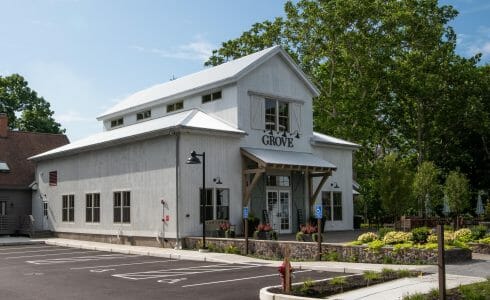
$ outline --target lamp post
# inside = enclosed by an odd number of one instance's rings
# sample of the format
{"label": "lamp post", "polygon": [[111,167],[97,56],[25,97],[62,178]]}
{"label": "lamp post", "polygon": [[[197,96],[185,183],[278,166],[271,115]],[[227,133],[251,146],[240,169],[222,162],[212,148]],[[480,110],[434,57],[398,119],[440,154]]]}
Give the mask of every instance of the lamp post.
{"label": "lamp post", "polygon": [[196,151],[192,151],[191,156],[187,159],[186,164],[200,164],[201,162],[198,156],[201,156],[202,158],[203,171],[202,176],[202,185],[201,198],[203,202],[202,207],[202,214],[203,218],[202,233],[203,244],[202,249],[207,249],[206,244],[205,235],[206,231],[205,227],[206,215],[206,206],[207,202],[206,195],[207,196],[205,184],[205,151],[201,154],[196,153]]}

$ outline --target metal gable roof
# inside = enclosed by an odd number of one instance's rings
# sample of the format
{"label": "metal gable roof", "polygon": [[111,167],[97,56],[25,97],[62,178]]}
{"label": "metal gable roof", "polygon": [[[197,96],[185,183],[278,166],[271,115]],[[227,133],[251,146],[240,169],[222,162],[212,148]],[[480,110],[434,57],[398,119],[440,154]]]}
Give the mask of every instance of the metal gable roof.
{"label": "metal gable roof", "polygon": [[288,54],[279,46],[275,46],[211,68],[210,68],[167,82],[153,86],[135,93],[131,95],[105,112],[97,118],[99,120],[106,119],[121,113],[139,109],[151,103],[166,102],[166,100],[175,97],[184,97],[189,95],[234,82],[274,55],[279,54],[283,57],[285,61],[302,80],[309,89],[317,96],[319,92]]}
{"label": "metal gable roof", "polygon": [[229,125],[197,109],[192,109],[162,117],[111,130],[101,132],[58,148],[51,150],[29,158],[32,160],[40,160],[72,154],[90,150],[110,147],[125,142],[139,139],[143,139],[149,136],[165,135],[169,130],[182,128],[189,129],[199,129],[213,132],[219,132],[235,134],[244,134],[246,133]]}

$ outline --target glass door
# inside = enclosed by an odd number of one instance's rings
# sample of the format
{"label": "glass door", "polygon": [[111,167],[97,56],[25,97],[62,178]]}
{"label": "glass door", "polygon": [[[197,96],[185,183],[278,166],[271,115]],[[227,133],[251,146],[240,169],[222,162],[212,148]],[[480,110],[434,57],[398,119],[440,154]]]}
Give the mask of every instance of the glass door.
{"label": "glass door", "polygon": [[274,190],[268,189],[267,192],[267,209],[271,224],[270,224],[275,231],[279,233],[291,233],[290,218],[290,191],[276,190],[275,188]]}

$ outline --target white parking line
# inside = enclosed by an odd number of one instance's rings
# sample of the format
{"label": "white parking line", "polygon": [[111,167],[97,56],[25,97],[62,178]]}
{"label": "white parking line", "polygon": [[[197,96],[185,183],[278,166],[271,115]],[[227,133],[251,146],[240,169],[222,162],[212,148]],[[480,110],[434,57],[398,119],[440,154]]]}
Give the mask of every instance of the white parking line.
{"label": "white parking line", "polygon": [[51,248],[60,247],[58,246],[44,245],[41,245],[37,246],[19,247],[5,246],[5,248],[0,247],[0,252],[5,251],[13,250],[30,249],[38,249],[47,248]]}
{"label": "white parking line", "polygon": [[64,249],[54,249],[40,250],[22,251],[19,252],[19,251],[14,252],[0,253],[0,255],[15,254],[33,253],[44,252],[62,251],[71,251],[74,249],[68,248]]}
{"label": "white parking line", "polygon": [[66,253],[62,253],[46,254],[34,255],[22,256],[6,257],[3,259],[14,259],[25,258],[36,257],[49,256],[62,255],[73,254],[82,253],[86,253],[95,252],[92,250],[88,250],[86,251],[78,251]]}
{"label": "white parking line", "polygon": [[192,267],[174,269],[150,271],[129,273],[123,274],[113,274],[112,276],[126,279],[135,280],[139,280],[161,278],[177,276],[185,275],[200,274],[218,272],[224,271],[246,269],[251,268],[255,268],[260,267],[255,265],[250,266],[222,264],[212,265]]}
{"label": "white parking line", "polygon": [[106,254],[102,255],[82,256],[77,257],[61,258],[53,259],[37,260],[27,261],[25,262],[39,265],[58,264],[62,263],[79,262],[99,260],[117,259],[124,258],[139,258],[139,256],[135,256],[131,255],[131,256],[123,254]]}
{"label": "white parking line", "polygon": [[127,266],[131,265],[150,264],[155,263],[170,262],[174,262],[177,260],[162,260],[158,261],[140,262],[134,263],[118,264],[112,265],[96,266],[80,267],[70,268],[70,270],[71,270],[92,269],[110,267]]}
{"label": "white parking line", "polygon": [[[208,282],[195,284],[185,285],[181,287],[190,287],[206,285],[210,285],[214,284],[230,282],[246,280],[261,278],[279,276],[278,273],[274,273],[274,274],[263,275],[250,277],[240,278],[225,280],[220,281]],[[296,271],[293,273],[300,273],[307,272],[311,272],[311,270],[303,270],[301,271]]]}

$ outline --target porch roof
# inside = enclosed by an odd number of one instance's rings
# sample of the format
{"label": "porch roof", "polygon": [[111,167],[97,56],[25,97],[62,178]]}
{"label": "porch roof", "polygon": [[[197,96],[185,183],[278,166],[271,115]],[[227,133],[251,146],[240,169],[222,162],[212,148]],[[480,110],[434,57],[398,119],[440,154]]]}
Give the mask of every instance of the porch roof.
{"label": "porch roof", "polygon": [[245,147],[242,147],[242,153],[259,164],[259,167],[280,168],[296,169],[300,170],[309,169],[316,171],[335,170],[338,168],[335,165],[310,153],[300,152],[295,152],[275,150],[261,149]]}

